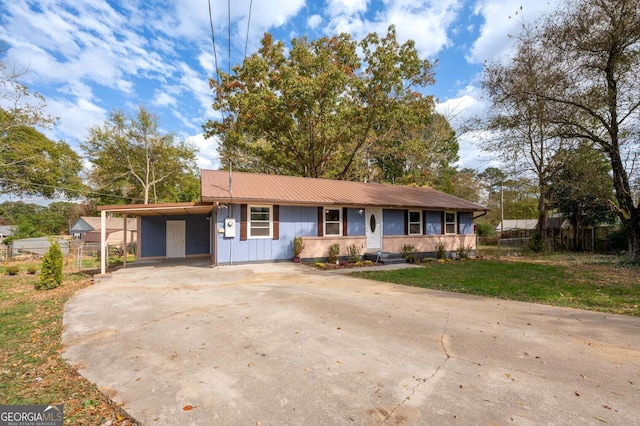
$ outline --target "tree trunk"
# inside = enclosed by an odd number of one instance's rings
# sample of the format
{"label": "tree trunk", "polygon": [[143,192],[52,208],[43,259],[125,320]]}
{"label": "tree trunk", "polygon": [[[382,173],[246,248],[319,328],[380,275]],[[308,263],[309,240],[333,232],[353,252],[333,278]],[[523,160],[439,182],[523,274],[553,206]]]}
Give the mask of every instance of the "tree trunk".
{"label": "tree trunk", "polygon": [[628,244],[627,259],[628,261],[633,262],[640,260],[640,209],[634,209],[629,220],[623,222],[625,227]]}
{"label": "tree trunk", "polygon": [[539,196],[538,213],[538,219],[537,230],[539,234],[539,250],[543,250],[547,248],[547,233],[548,229],[547,220],[547,209],[546,196],[547,190],[545,182],[540,182],[539,186],[540,192]]}

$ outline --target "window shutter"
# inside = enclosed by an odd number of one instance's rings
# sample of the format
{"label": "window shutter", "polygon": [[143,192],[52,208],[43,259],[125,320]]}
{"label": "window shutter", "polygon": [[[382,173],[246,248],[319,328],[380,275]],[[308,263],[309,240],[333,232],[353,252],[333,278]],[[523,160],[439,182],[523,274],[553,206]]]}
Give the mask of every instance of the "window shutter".
{"label": "window shutter", "polygon": [[408,235],[409,233],[409,210],[404,210],[404,235]]}
{"label": "window shutter", "polygon": [[347,236],[348,234],[347,213],[348,209],[346,207],[342,209],[342,227],[343,225],[342,234],[343,236]]}
{"label": "window shutter", "polygon": [[427,235],[427,212],[428,211],[424,210],[422,212],[422,227],[423,235]]}
{"label": "window shutter", "polygon": [[445,224],[445,211],[442,211],[441,214],[441,234],[445,234],[446,233]]}
{"label": "window shutter", "polygon": [[324,235],[323,232],[324,215],[324,211],[323,207],[318,207],[318,221],[317,226],[318,228],[317,233],[320,238]]}
{"label": "window shutter", "polygon": [[457,229],[456,233],[459,234],[460,234],[460,219],[461,215],[460,212],[456,212],[456,225]]}
{"label": "window shutter", "polygon": [[[247,204],[241,204],[240,207],[240,240],[245,241],[243,240],[247,240]],[[229,207],[232,208],[232,206]]]}
{"label": "window shutter", "polygon": [[273,239],[275,240],[279,240],[279,205],[273,205]]}

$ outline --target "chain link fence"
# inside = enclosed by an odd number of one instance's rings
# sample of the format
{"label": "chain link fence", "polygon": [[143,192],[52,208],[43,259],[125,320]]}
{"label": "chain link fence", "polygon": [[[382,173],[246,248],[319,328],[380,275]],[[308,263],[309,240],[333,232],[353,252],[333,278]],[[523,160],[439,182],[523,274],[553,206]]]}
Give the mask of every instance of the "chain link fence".
{"label": "chain link fence", "polygon": [[[100,243],[96,242],[84,242],[80,240],[59,240],[58,243],[65,259],[65,268],[73,270],[87,270],[100,268]],[[17,241],[8,245],[0,244],[0,263],[40,262],[48,250],[50,245],[48,240],[43,239],[42,241],[27,243],[21,243]],[[124,260],[125,252],[124,244],[120,244],[107,245],[107,265],[111,266],[123,264]],[[135,259],[136,244],[129,244],[126,251],[127,258],[127,262],[133,262]]]}

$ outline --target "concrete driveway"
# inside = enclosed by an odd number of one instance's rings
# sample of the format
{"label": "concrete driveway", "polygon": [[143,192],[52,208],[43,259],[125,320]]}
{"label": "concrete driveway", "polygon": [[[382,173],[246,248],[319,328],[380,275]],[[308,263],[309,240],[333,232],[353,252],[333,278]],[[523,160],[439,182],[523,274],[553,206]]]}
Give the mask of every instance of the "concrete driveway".
{"label": "concrete driveway", "polygon": [[439,292],[352,278],[341,274],[314,271],[302,265],[280,264],[217,267],[163,263],[119,270],[112,277],[77,293],[65,306],[64,357],[143,424],[206,425],[303,425],[450,424],[461,425],[638,424],[640,409],[640,318],[635,318]]}

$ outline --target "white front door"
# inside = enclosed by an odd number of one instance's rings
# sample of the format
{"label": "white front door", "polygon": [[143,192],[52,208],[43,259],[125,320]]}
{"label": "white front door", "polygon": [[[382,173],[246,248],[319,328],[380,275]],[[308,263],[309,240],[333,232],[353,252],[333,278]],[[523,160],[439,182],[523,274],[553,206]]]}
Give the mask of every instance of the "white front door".
{"label": "white front door", "polygon": [[166,258],[185,258],[185,234],[186,226],[184,220],[166,220]]}
{"label": "white front door", "polygon": [[366,211],[365,224],[367,240],[367,249],[377,251],[382,249],[382,209],[377,208],[367,208]]}

